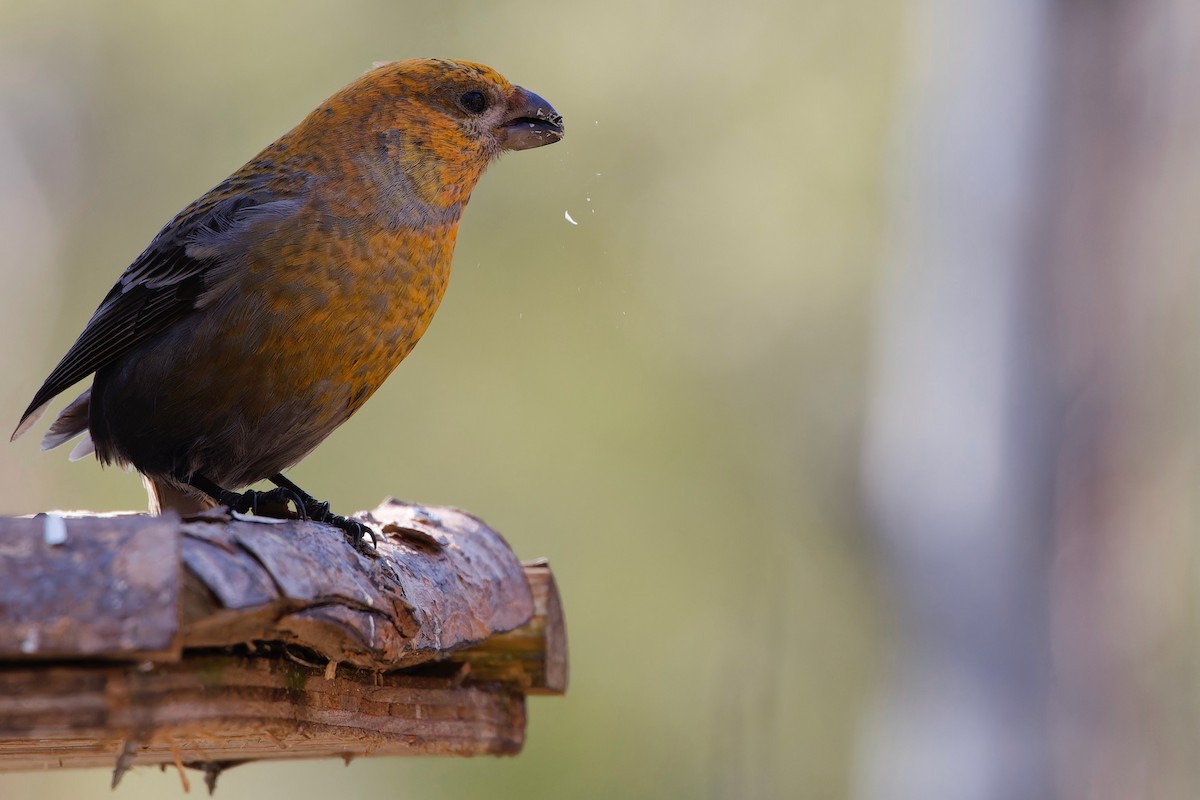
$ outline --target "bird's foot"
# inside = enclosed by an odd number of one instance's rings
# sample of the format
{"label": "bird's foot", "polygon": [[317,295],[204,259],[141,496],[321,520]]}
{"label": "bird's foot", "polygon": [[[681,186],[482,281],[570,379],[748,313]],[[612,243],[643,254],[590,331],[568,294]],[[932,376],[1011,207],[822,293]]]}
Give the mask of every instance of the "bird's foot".
{"label": "bird's foot", "polygon": [[[378,542],[377,535],[371,527],[351,518],[328,512],[328,503],[324,503],[326,514],[320,521],[338,528],[342,531],[356,551],[369,556],[378,556],[377,546]],[[370,536],[371,542],[367,544],[365,537]]]}
{"label": "bird's foot", "polygon": [[[240,493],[226,491],[217,499],[220,504],[229,506],[233,511],[283,519],[297,518],[327,524],[340,529],[354,548],[365,555],[377,555],[376,547],[378,540],[376,533],[368,526],[356,520],[333,513],[328,502],[319,501],[303,492],[297,492],[285,486],[265,491],[250,490]],[[369,545],[365,539],[369,536],[371,541]]]}
{"label": "bird's foot", "polygon": [[290,519],[295,518],[310,519],[304,500],[295,492],[285,487],[278,487],[267,491],[250,490],[243,492],[222,491],[216,499],[219,504],[227,506],[233,511],[280,519]]}
{"label": "bird's foot", "polygon": [[[331,525],[340,529],[347,538],[349,542],[357,551],[366,555],[376,556],[378,540],[376,533],[368,526],[356,520],[333,513],[329,502],[317,500],[281,474],[277,474],[270,479],[302,502],[303,513],[307,519]],[[365,536],[370,536],[371,544],[366,545]]]}
{"label": "bird's foot", "polygon": [[[357,552],[372,557],[378,557],[378,536],[372,528],[357,520],[332,513],[329,503],[317,500],[281,473],[277,473],[269,478],[278,488],[265,491],[251,490],[240,493],[222,489],[219,485],[200,474],[177,477],[179,481],[195,488],[236,512],[242,513],[251,512],[259,516],[267,516],[282,519],[302,519],[327,524],[340,529]],[[366,544],[365,536],[370,536],[371,544]]]}

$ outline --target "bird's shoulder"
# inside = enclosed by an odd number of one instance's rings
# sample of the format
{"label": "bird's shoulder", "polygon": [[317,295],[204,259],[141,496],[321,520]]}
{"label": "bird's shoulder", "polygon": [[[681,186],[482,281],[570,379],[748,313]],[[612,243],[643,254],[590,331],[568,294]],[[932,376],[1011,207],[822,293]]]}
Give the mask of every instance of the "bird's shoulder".
{"label": "bird's shoulder", "polygon": [[163,227],[136,259],[126,268],[95,311],[82,333],[44,382],[25,413],[17,432],[24,430],[47,401],[77,381],[130,352],[142,342],[163,331],[180,318],[225,296],[233,285],[250,249],[268,231],[283,225],[303,208],[312,178],[302,172],[269,169],[262,155],[190,204]]}

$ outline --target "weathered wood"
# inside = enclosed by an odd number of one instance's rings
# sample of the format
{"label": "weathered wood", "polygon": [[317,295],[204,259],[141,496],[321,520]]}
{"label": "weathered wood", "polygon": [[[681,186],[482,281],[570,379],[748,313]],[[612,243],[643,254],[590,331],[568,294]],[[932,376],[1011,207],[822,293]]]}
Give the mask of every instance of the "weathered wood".
{"label": "weathered wood", "polygon": [[554,577],[547,563],[540,561],[525,565],[526,575],[533,594],[534,614],[527,624],[510,632],[495,635],[480,645],[456,652],[449,659],[454,662],[467,665],[473,680],[500,681],[520,686],[529,694],[564,694],[568,683],[568,653],[566,629],[561,603]]}
{"label": "weathered wood", "polygon": [[553,576],[544,561],[522,567],[499,534],[465,512],[389,501],[363,517],[379,532],[378,557],[362,556],[329,527],[293,520],[274,525],[217,512],[183,520],[176,517],[43,515],[0,521],[0,771],[111,764],[120,756],[117,775],[133,764],[190,764],[328,756],[516,753],[523,742],[526,693],[562,694],[567,681],[565,624]]}
{"label": "weathered wood", "polygon": [[[127,515],[65,521],[62,517],[41,515],[34,518],[0,519],[0,659],[35,657],[139,657],[178,658],[179,652],[175,607],[179,592],[179,518],[170,517],[151,518]],[[62,541],[61,530],[73,531]]]}
{"label": "weathered wood", "polygon": [[15,667],[0,669],[0,770],[9,771],[70,767],[113,766],[123,751],[129,754],[124,766],[295,758],[446,754],[456,755],[515,754],[522,746],[525,719],[524,696],[517,688],[499,683],[466,683],[457,676],[415,676],[402,673],[366,674],[342,668],[329,678],[322,667],[308,666],[285,658],[200,655],[169,664]]}
{"label": "weathered wood", "polygon": [[[389,501],[363,517],[382,533],[377,558],[368,558],[346,545],[329,527],[308,522],[247,521],[218,512],[182,521],[176,517],[39,515],[30,519],[0,519],[0,621],[0,660],[31,658],[177,658],[183,648],[220,647],[254,640],[296,642],[328,659],[377,670],[394,669],[443,656],[446,652],[523,625],[533,614],[533,600],[520,563],[500,535],[466,512]],[[66,530],[63,542],[47,544],[47,531]]]}

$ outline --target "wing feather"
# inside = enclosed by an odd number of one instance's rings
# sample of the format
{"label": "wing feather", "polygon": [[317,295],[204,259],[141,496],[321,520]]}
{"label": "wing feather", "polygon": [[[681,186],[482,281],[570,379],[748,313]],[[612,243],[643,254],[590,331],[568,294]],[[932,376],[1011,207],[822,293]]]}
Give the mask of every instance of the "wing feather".
{"label": "wing feather", "polygon": [[195,309],[211,302],[228,288],[260,223],[270,219],[280,220],[294,213],[302,203],[296,194],[282,198],[264,186],[247,186],[235,176],[184,210],[161,231],[142,254],[125,271],[97,309],[85,329],[38,390],[12,436],[13,440],[29,428],[51,399],[75,383],[117,359]]}

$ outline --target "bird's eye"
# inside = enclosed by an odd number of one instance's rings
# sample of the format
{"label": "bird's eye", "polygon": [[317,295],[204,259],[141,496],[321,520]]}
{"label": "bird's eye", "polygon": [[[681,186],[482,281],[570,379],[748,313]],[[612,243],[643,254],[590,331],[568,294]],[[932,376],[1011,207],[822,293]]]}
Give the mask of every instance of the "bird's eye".
{"label": "bird's eye", "polygon": [[487,108],[488,103],[487,99],[483,93],[478,91],[471,91],[463,94],[460,98],[460,102],[463,108],[472,113],[476,114],[481,113]]}

